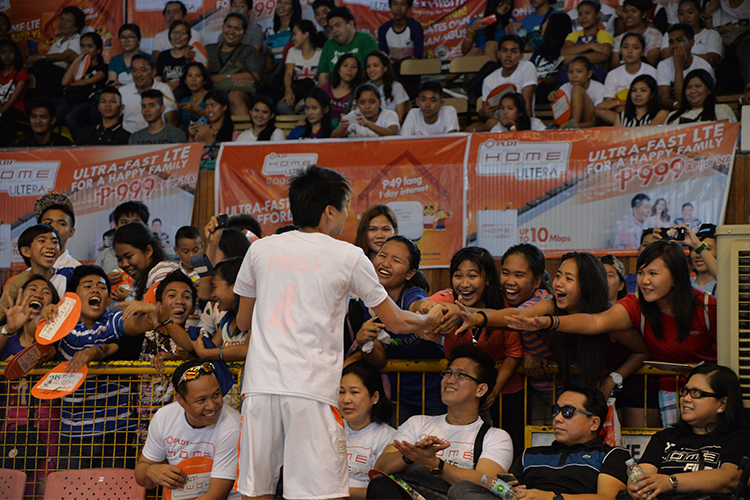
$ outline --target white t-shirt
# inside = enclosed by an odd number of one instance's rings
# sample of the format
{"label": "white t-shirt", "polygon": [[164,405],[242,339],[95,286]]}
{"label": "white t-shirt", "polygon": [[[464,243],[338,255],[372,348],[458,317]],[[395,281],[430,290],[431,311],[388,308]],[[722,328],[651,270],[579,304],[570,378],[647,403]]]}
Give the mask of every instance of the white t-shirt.
{"label": "white t-shirt", "polygon": [[[694,35],[694,44],[691,53],[694,55],[703,55],[711,53],[723,54],[723,48],[721,35],[717,31],[710,29],[704,29]],[[669,48],[669,42],[668,33],[664,33],[662,40],[661,49],[663,50]]]}
{"label": "white t-shirt", "polygon": [[[252,128],[242,132],[235,140],[234,142],[243,143],[257,142],[257,136],[254,135]],[[287,138],[283,130],[276,128],[272,134],[269,140],[271,142],[276,142],[283,141]]]}
{"label": "white t-shirt", "polygon": [[[507,83],[514,85],[517,92],[522,93],[523,88],[532,85],[536,86],[538,83],[538,76],[535,65],[529,61],[519,61],[518,65],[513,73],[507,78],[502,75],[503,68],[496,70],[485,78],[482,85],[482,99],[486,104],[489,93],[500,85]],[[534,109],[534,98],[532,98],[532,103],[531,108]],[[499,111],[495,113],[495,118],[499,118]]]}
{"label": "white t-shirt", "polygon": [[360,248],[324,234],[293,231],[278,235],[274,235],[255,241],[246,254],[234,286],[234,292],[241,297],[256,298],[243,382],[243,396],[250,394],[286,395],[311,399],[337,407],[343,357],[343,338],[341,334],[350,290],[362,299],[367,307],[379,306],[388,296],[379,281],[373,265]]}
{"label": "white t-shirt", "polygon": [[348,422],[344,421],[347,447],[347,455],[349,472],[350,488],[366,488],[369,483],[368,473],[374,466],[376,461],[387,446],[393,442],[393,437],[396,431],[390,425],[373,422],[363,429],[358,431],[350,429]]}
{"label": "white t-shirt", "polygon": [[[149,425],[146,442],[142,451],[144,457],[151,461],[160,463],[166,460],[170,465],[179,466],[184,460],[195,457],[205,457],[209,459],[210,470],[203,478],[199,477],[194,478],[199,482],[207,477],[221,479],[235,480],[237,476],[238,446],[240,427],[240,414],[233,408],[224,404],[216,424],[201,428],[194,428],[189,424],[184,410],[176,401],[159,409],[153,416]],[[241,498],[239,492],[232,490],[228,496],[229,500],[237,500]],[[191,484],[191,477],[187,485]]]}
{"label": "white t-shirt", "polygon": [[384,109],[396,111],[397,105],[409,101],[410,99],[402,84],[398,82],[393,82],[392,87],[392,99],[386,99],[384,92],[384,84],[377,87],[380,94]]}
{"label": "white t-shirt", "polygon": [[[593,79],[590,80],[588,89],[586,89],[586,93],[591,100],[594,106],[598,105],[599,103],[603,102],[605,95],[605,88],[603,84]],[[567,95],[569,102],[571,99],[571,93],[573,85],[569,81],[559,88]]]}
{"label": "white t-shirt", "polygon": [[[656,79],[659,86],[672,86],[675,74],[674,61],[674,57],[670,57],[658,63],[657,70],[657,75]],[[709,63],[700,57],[693,57],[692,64],[687,68],[683,69],[683,78],[691,71],[698,69],[703,69],[707,71],[714,77],[714,73],[713,69]]]}
{"label": "white t-shirt", "polygon": [[[355,110],[341,117],[349,121],[348,132],[348,137],[377,137],[380,136],[370,129],[360,125],[357,121],[357,114],[361,114],[359,110]],[[400,124],[397,112],[387,109],[381,108],[378,118],[374,123],[377,126],[385,128],[395,125],[397,126],[396,134],[399,134]]]}
{"label": "white t-shirt", "polygon": [[[137,131],[148,127],[148,125],[141,113],[141,95],[133,82],[120,88],[119,90],[122,97],[122,103],[125,107],[123,114],[123,128],[132,134]],[[154,80],[151,88],[161,91],[164,96],[164,100],[165,110],[162,116],[162,120],[166,122],[163,117],[169,112],[177,110],[177,105],[171,88],[165,83]]]}
{"label": "white t-shirt", "polygon": [[405,136],[411,136],[418,135],[425,136],[457,132],[459,129],[459,124],[456,109],[448,105],[443,105],[438,112],[438,117],[436,122],[432,124],[426,124],[422,111],[418,108],[411,109],[405,119],[400,135]]}
{"label": "white t-shirt", "polygon": [[[81,50],[80,45],[80,34],[76,33],[63,42],[61,38],[51,46],[46,54],[62,54],[67,50],[71,50],[77,54],[80,54]],[[66,69],[69,67],[70,63],[63,61],[57,61],[52,64],[61,68]]]}
{"label": "white t-shirt", "polygon": [[[169,35],[169,29],[167,29],[154,36],[152,50],[161,52],[173,48],[172,44],[169,40],[168,33]],[[191,27],[191,37],[189,43],[190,44],[195,42],[202,43],[202,38],[200,32]]]}
{"label": "white t-shirt", "polygon": [[[604,83],[605,89],[605,98],[610,98],[617,99],[624,101],[626,98],[632,82],[636,77],[642,74],[646,74],[650,75],[656,79],[657,75],[656,69],[646,63],[642,62],[640,68],[635,74],[628,73],[626,69],[626,65],[622,65],[613,70],[608,73]],[[627,91],[619,96],[617,94],[623,91]]]}
{"label": "white t-shirt", "polygon": [[[546,125],[539,119],[534,117],[530,117],[530,121],[531,129],[529,130],[536,131],[543,131],[547,130]],[[507,132],[508,130],[501,123],[497,123],[491,130],[491,132]]]}
{"label": "white t-shirt", "polygon": [[[436,456],[453,466],[474,470],[474,459],[473,454],[476,437],[483,423],[482,419],[478,418],[474,423],[462,426],[447,424],[446,415],[432,416],[418,415],[410,418],[398,428],[393,439],[413,443],[432,435],[447,441],[451,444],[447,449],[438,452]],[[480,459],[489,459],[508,471],[513,459],[513,445],[510,437],[506,431],[496,428],[490,428],[485,435]]]}
{"label": "white t-shirt", "polygon": [[309,59],[304,59],[301,50],[295,47],[291,47],[287,53],[286,64],[294,64],[294,74],[293,79],[315,79],[317,76],[317,70],[322,50],[321,48],[316,48],[313,57]]}

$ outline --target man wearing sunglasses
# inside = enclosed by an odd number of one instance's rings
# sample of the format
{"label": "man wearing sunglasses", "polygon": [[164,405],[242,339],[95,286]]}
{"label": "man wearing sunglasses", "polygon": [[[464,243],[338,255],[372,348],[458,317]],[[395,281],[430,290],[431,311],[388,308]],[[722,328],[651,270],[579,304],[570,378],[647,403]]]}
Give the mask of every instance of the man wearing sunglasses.
{"label": "man wearing sunglasses", "polygon": [[170,489],[182,489],[182,493],[190,492],[189,498],[238,500],[242,495],[231,489],[236,478],[238,454],[237,444],[239,439],[240,419],[239,413],[231,407],[223,408],[222,392],[212,363],[195,358],[182,364],[174,372],[172,382],[175,389],[175,401],[157,411],[150,422],[146,442],[135,470],[136,482],[149,489],[159,486]]}
{"label": "man wearing sunglasses", "polygon": [[[509,472],[516,477],[520,494],[514,500],[524,499],[529,500],[614,499],[619,491],[624,489],[627,481],[626,460],[630,458],[629,452],[622,448],[605,445],[599,433],[608,413],[604,395],[596,389],[572,385],[560,395],[557,402],[551,409],[555,440],[550,446],[538,446],[527,449],[514,463]],[[498,498],[483,486],[464,481],[454,485],[449,492],[449,499],[472,500],[484,499],[491,500]]]}
{"label": "man wearing sunglasses", "polygon": [[[441,384],[441,396],[448,409],[447,414],[436,416],[417,415],[410,418],[397,429],[393,443],[386,448],[376,462],[374,468],[402,479],[427,498],[444,498],[451,485],[463,479],[479,485],[483,475],[494,476],[507,470],[513,458],[513,446],[509,435],[504,430],[492,428],[479,417],[479,409],[491,392],[497,377],[492,359],[478,348],[469,344],[456,346],[452,351],[449,368],[444,372]],[[369,485],[366,498],[399,499],[399,487],[387,478],[375,478]]]}

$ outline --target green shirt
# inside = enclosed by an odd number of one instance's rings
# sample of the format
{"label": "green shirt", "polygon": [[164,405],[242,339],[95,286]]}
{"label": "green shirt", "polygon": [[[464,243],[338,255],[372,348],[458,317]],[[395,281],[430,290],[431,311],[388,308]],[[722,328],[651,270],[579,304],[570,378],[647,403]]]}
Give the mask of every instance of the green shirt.
{"label": "green shirt", "polygon": [[372,52],[378,50],[378,46],[376,41],[373,36],[365,32],[357,31],[350,43],[344,46],[339,45],[335,40],[329,39],[325,44],[323,48],[318,67],[318,74],[325,73],[331,73],[340,56],[349,53],[354,54],[358,59],[360,63],[359,75],[364,74],[365,62],[366,57]]}

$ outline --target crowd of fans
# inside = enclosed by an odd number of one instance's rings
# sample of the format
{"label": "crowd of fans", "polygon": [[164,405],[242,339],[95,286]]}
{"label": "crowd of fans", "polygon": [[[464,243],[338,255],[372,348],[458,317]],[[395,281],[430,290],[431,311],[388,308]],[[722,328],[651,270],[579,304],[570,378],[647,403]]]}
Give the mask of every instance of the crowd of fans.
{"label": "crowd of fans", "polygon": [[[288,139],[440,134],[461,130],[454,109],[444,105],[443,92],[462,98],[476,98],[479,121],[466,126],[468,132],[548,129],[559,125],[544,123],[535,117],[536,104],[565,100],[572,115],[560,128],[581,128],[609,125],[627,127],[698,121],[736,121],[730,106],[717,103],[717,91],[740,93],[750,81],[749,2],[683,0],[668,6],[656,6],[649,0],[626,0],[616,10],[595,0],[582,0],[568,13],[556,10],[548,0],[532,0],[530,13],[518,23],[512,0],[488,0],[484,15],[470,20],[461,44],[463,55],[485,55],[491,60],[474,75],[453,75],[421,84],[412,77],[398,77],[403,60],[424,57],[424,28],[409,15],[412,0],[389,0],[392,18],[377,29],[378,40],[359,29],[349,8],[336,6],[332,0],[313,1],[314,21],[303,18],[299,0],[278,0],[272,24],[265,32],[252,20],[252,0],[233,0],[216,43],[205,43],[206,58],[193,43],[204,41],[188,20],[186,6],[179,0],[166,2],[163,12],[166,29],[155,36],[151,55],[140,50],[142,35],[139,26],[128,22],[117,30],[122,52],[104,62],[102,37],[85,27],[85,14],[78,7],[66,6],[58,19],[56,39],[45,54],[22,53],[7,31],[0,41],[0,146],[34,147],[107,144],[157,144],[193,141],[207,144],[206,156],[212,156],[217,142],[279,141],[287,138],[275,126],[276,115],[305,114]],[[252,133],[236,134],[231,116],[250,116]],[[731,70],[717,80],[715,72],[724,59]],[[51,131],[57,124],[67,127],[70,139]],[[3,14],[0,19],[10,26],[10,19]]]}

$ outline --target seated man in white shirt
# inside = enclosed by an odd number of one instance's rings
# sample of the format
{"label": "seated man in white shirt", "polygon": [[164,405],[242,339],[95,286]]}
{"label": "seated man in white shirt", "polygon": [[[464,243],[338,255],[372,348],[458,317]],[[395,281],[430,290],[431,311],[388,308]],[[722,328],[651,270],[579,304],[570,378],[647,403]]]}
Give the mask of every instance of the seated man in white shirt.
{"label": "seated man in white shirt", "polygon": [[[175,401],[157,411],[149,425],[146,443],[135,469],[135,476],[138,484],[150,489],[160,486],[190,494],[184,498],[225,499],[238,500],[242,496],[232,489],[237,474],[238,444],[240,429],[240,417],[238,412],[230,407],[224,408],[222,393],[213,364],[199,359],[194,359],[181,364],[173,373],[173,383],[175,390]],[[211,478],[207,484],[204,478],[207,474]]]}
{"label": "seated man in white shirt", "polygon": [[[479,484],[483,475],[490,477],[506,471],[510,467],[513,456],[512,442],[506,431],[492,427],[479,417],[479,409],[493,389],[497,375],[492,358],[470,343],[454,347],[448,369],[444,374],[441,385],[441,398],[448,408],[447,415],[431,416],[418,415],[412,417],[399,427],[394,437],[394,442],[387,447],[375,463],[376,469],[403,479],[416,490],[422,492],[434,492],[445,495],[452,484],[463,479]],[[367,492],[367,498],[399,498],[399,487],[389,479],[380,477],[370,481]],[[431,493],[422,493],[429,497]]]}
{"label": "seated man in white shirt", "polygon": [[[185,21],[187,14],[187,9],[184,3],[178,0],[170,0],[164,5],[163,14],[167,29],[157,34],[153,40],[152,57],[155,62],[162,51],[171,49],[173,46],[169,39],[169,29],[173,22],[178,20]],[[195,42],[202,43],[202,38],[200,32],[191,27],[191,33],[190,42],[191,44]]]}
{"label": "seated man in white shirt", "polygon": [[151,89],[159,90],[163,95],[165,109],[162,116],[164,122],[173,126],[178,126],[179,115],[175,98],[171,89],[166,83],[155,81],[156,70],[152,59],[147,54],[135,54],[131,61],[131,73],[133,77],[133,82],[119,89],[122,96],[122,103],[125,107],[123,113],[123,128],[132,134],[149,126],[143,116],[141,110],[142,99],[141,94],[145,91]]}
{"label": "seated man in white shirt", "polygon": [[697,69],[704,69],[714,76],[713,69],[709,63],[702,58],[693,55],[692,50],[694,43],[694,30],[689,24],[679,23],[671,26],[668,31],[669,45],[672,56],[660,62],[657,67],[657,83],[659,87],[659,98],[661,107],[671,111],[680,108],[685,76],[691,71]]}
{"label": "seated man in white shirt", "polygon": [[405,119],[401,131],[402,136],[422,135],[424,136],[458,132],[459,124],[456,110],[451,106],[444,106],[444,100],[442,96],[442,86],[436,81],[427,81],[421,84],[416,101],[418,108],[411,109]]}

